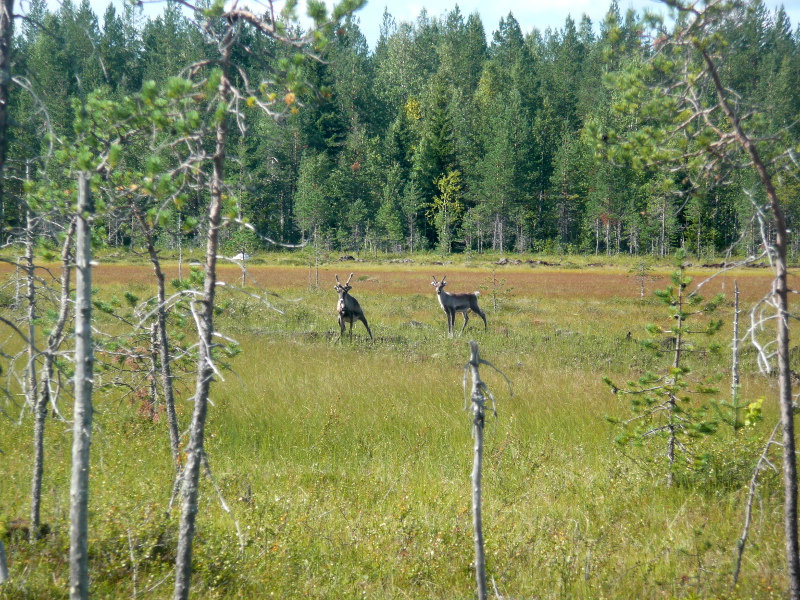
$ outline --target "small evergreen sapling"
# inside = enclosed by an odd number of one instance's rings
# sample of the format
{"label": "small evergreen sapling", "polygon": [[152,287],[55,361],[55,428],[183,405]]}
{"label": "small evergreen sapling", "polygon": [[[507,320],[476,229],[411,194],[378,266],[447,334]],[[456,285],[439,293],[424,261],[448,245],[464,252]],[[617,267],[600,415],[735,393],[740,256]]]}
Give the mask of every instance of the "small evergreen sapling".
{"label": "small evergreen sapling", "polygon": [[707,403],[701,403],[696,399],[704,397],[713,398],[719,391],[713,384],[713,378],[703,380],[691,377],[689,365],[694,357],[720,352],[720,344],[709,340],[721,329],[722,321],[712,317],[724,297],[720,294],[707,302],[696,292],[687,292],[692,278],[686,275],[683,261],[685,254],[681,250],[675,254],[675,271],[670,275],[671,283],[666,289],[654,291],[654,295],[667,307],[671,325],[666,328],[652,323],[645,328],[653,337],[643,342],[643,346],[661,356],[670,356],[670,363],[657,373],[646,372],[636,381],[629,381],[623,390],[606,377],[602,380],[611,387],[612,392],[630,395],[633,417],[625,420],[609,418],[611,422],[618,424],[623,430],[616,442],[625,447],[642,447],[647,443],[657,439],[665,440],[667,461],[667,484],[672,485],[679,466],[693,464],[697,458],[692,448],[695,438],[715,433],[718,423],[712,417]]}
{"label": "small evergreen sapling", "polygon": [[496,275],[496,271],[493,267],[491,277],[484,277],[485,285],[478,286],[482,289],[488,290],[492,300],[493,312],[497,313],[499,309],[508,299],[514,289],[513,287],[507,287],[506,278],[498,279]]}

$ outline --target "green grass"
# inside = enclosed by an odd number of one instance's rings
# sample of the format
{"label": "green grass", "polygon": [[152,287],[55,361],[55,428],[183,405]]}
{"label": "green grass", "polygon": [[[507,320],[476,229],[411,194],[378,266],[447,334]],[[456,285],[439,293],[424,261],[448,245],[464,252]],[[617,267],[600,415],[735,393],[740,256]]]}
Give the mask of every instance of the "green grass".
{"label": "green grass", "polygon": [[[409,271],[390,266],[370,266],[369,272],[400,290],[389,294],[355,277],[355,290],[377,339],[370,343],[361,324],[339,344],[334,312],[336,296],[327,283],[320,292],[295,285],[276,290],[285,300],[272,299],[284,316],[243,295],[220,296],[229,303],[217,326],[240,343],[244,351],[212,389],[206,447],[215,479],[241,528],[243,551],[231,516],[222,510],[212,483],[204,477],[194,557],[193,596],[199,598],[474,598],[470,473],[472,462],[471,418],[464,408],[462,377],[470,338],[477,339],[483,356],[509,377],[515,389],[511,398],[501,377],[485,366],[481,372],[497,398],[498,416],[487,421],[484,472],[484,528],[489,573],[506,598],[779,598],[785,593],[780,486],[775,474],[765,473],[738,590],[729,589],[734,547],[741,530],[746,486],[761,440],[775,422],[774,384],[752,374],[753,355],[745,356],[744,397],[768,396],[764,423],[735,437],[728,430],[700,444],[711,456],[709,469],[670,490],[663,485],[662,448],[626,457],[613,442],[617,431],[602,417],[630,415],[625,397],[611,395],[600,379],[603,374],[623,380],[663,363],[640,348],[644,324],[661,317],[660,306],[622,295],[602,298],[513,292],[497,315],[488,309],[489,332],[473,317],[464,337],[447,338],[444,317],[432,292],[403,291]],[[137,416],[138,404],[113,389],[97,396],[90,499],[91,575],[96,598],[163,598],[171,595],[178,509],[167,515],[172,476],[166,424]],[[67,423],[48,421],[43,516],[52,533],[32,544],[13,535],[5,540],[13,580],[0,590],[0,598],[68,597],[68,495],[71,431]],[[18,423],[5,419],[0,430],[4,483],[0,490],[1,522],[28,516],[31,420],[28,413]],[[182,431],[189,423],[192,378],[181,382],[179,408]],[[725,359],[707,357],[697,371],[723,372]],[[112,283],[100,289],[99,298],[120,297],[126,286]],[[119,328],[107,315],[98,319],[105,329]],[[411,275],[430,281],[428,267]],[[597,270],[586,270],[587,287]],[[657,459],[644,466],[646,454]]]}

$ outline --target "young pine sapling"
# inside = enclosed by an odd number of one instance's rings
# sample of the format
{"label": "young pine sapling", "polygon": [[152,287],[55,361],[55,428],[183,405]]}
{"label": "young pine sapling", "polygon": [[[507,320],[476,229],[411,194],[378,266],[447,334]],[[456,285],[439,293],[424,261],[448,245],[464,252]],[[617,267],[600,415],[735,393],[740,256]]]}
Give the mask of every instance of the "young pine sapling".
{"label": "young pine sapling", "polygon": [[722,326],[722,320],[711,317],[724,298],[721,294],[706,302],[696,291],[689,292],[688,287],[692,280],[685,272],[683,250],[675,255],[675,270],[671,275],[671,284],[664,290],[658,290],[653,293],[668,309],[669,326],[652,324],[645,327],[652,337],[644,342],[643,346],[661,357],[670,356],[670,362],[657,373],[646,372],[636,381],[629,381],[625,390],[618,387],[607,377],[603,378],[613,392],[631,396],[631,419],[608,419],[623,429],[617,440],[623,447],[642,446],[659,438],[666,442],[667,467],[666,482],[673,485],[679,465],[691,465],[697,457],[691,448],[696,437],[715,433],[718,423],[709,416],[709,404],[697,402],[697,397],[712,397],[719,392],[713,385],[713,377],[704,379],[689,378],[691,358],[719,352],[721,345],[712,341],[703,344],[703,338],[712,338]]}

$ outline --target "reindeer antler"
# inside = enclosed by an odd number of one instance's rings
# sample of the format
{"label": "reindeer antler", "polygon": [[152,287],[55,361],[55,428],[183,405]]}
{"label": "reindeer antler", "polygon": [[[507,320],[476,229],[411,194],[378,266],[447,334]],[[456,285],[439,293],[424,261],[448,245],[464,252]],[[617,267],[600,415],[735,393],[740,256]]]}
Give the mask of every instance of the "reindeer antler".
{"label": "reindeer antler", "polygon": [[346,283],[345,284],[345,285],[349,285],[349,283],[352,278],[354,274],[352,273],[350,273],[350,275]]}
{"label": "reindeer antler", "polygon": [[340,286],[339,277],[338,279],[338,274],[335,274],[335,278],[338,285],[339,284]]}

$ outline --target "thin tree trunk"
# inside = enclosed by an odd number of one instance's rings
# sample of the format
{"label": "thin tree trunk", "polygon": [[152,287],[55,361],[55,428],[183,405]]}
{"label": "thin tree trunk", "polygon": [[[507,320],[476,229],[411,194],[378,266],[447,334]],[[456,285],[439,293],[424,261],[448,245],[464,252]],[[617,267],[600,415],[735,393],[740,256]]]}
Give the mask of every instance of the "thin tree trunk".
{"label": "thin tree trunk", "polygon": [[182,282],[182,275],[183,253],[182,242],[183,238],[182,231],[182,214],[180,211],[178,214],[178,230],[177,234],[178,244],[178,280]]}
{"label": "thin tree trunk", "polygon": [[738,286],[738,281],[734,280],[734,308],[733,325],[732,348],[731,379],[731,397],[734,413],[734,431],[738,431],[739,427],[739,411],[740,389],[739,364],[739,317],[740,313],[739,302],[740,292]]}
{"label": "thin tree trunk", "polygon": [[152,323],[150,327],[150,373],[148,377],[150,381],[150,404],[148,417],[153,421],[156,416],[158,408],[158,387],[157,383],[158,377],[158,348],[159,344],[158,337],[158,327],[157,323]]}
{"label": "thin tree trunk", "polygon": [[34,261],[34,217],[31,211],[27,208],[26,214],[25,249],[25,265],[27,289],[27,306],[28,336],[29,340],[28,349],[28,358],[26,382],[26,400],[33,411],[35,407],[37,394],[36,378],[35,326],[36,308],[35,268]]}
{"label": "thin tree trunk", "polygon": [[0,230],[3,229],[5,218],[4,181],[5,183],[4,168],[8,145],[7,137],[9,104],[11,77],[11,57],[13,34],[13,22],[14,0],[0,0]]}
{"label": "thin tree trunk", "polygon": [[484,425],[485,419],[483,385],[479,373],[480,358],[477,343],[470,340],[471,354],[469,365],[473,382],[471,396],[473,415],[474,456],[472,475],[473,525],[473,530],[477,591],[479,600],[487,600],[487,587],[485,567],[485,557],[482,526],[482,491],[481,487]]}
{"label": "thin tree trunk", "polygon": [[[670,393],[669,400],[669,434],[668,449],[669,471],[667,477],[667,485],[671,487],[674,483],[674,473],[675,451],[677,439],[677,427],[675,423],[677,408],[676,398]],[[677,313],[677,321],[675,339],[675,347],[673,367],[676,371],[680,366],[682,347],[683,306],[684,290],[682,283],[683,277],[683,269],[681,266],[680,271],[681,282],[677,287],[678,298]]]}
{"label": "thin tree trunk", "polygon": [[88,547],[88,515],[90,456],[93,412],[92,401],[93,377],[93,356],[91,332],[91,288],[92,284],[91,247],[91,224],[88,219],[93,211],[93,205],[88,179],[84,172],[78,175],[78,193],[76,245],[75,367],[74,384],[75,390],[72,459],[72,471],[70,491],[70,599],[75,600],[86,600],[89,596]]}
{"label": "thin tree trunk", "polygon": [[40,530],[41,490],[44,465],[44,434],[48,405],[51,401],[51,385],[55,355],[63,339],[63,333],[68,318],[70,305],[69,296],[69,290],[71,278],[71,261],[72,244],[76,229],[76,219],[71,222],[64,241],[61,254],[62,266],[59,315],[55,325],[48,336],[47,346],[44,352],[44,361],[42,367],[36,405],[34,409],[34,434],[33,438],[34,453],[31,495],[30,535],[33,540]]}
{"label": "thin tree trunk", "polygon": [[748,497],[745,506],[745,520],[742,533],[737,542],[737,549],[732,580],[732,588],[736,588],[741,568],[741,563],[752,519],[752,507],[754,502],[758,479],[759,474],[766,464],[770,464],[768,454],[780,426],[780,422],[775,425],[770,437],[764,447],[761,455],[754,469],[749,486]]}
{"label": "thin tree trunk", "polygon": [[596,217],[595,222],[595,255],[596,257],[599,253],[599,225],[600,221]]}
{"label": "thin tree trunk", "polygon": [[[214,372],[211,354],[213,327],[213,316],[216,282],[216,259],[218,247],[218,233],[221,220],[222,190],[228,125],[226,117],[217,123],[215,151],[212,159],[213,167],[208,222],[204,288],[200,311],[196,318],[199,331],[199,352],[194,407],[182,484],[182,510],[178,541],[174,595],[175,600],[188,600],[191,579],[192,547],[196,520],[199,476],[204,452],[204,435],[209,391]],[[220,101],[226,105],[230,103],[230,92],[229,75],[231,30],[220,44],[222,74],[219,86]]]}
{"label": "thin tree trunk", "polygon": [[766,193],[773,216],[775,229],[775,272],[774,291],[777,301],[776,335],[778,364],[779,398],[782,423],[782,460],[784,487],[784,525],[787,568],[790,596],[794,600],[800,600],[800,551],[798,541],[798,491],[794,426],[794,419],[789,352],[789,316],[787,274],[787,228],[785,218],[771,177],[755,144],[742,129],[740,121],[727,101],[727,93],[721,82],[715,63],[705,50],[697,47],[708,67],[721,105],[732,126],[737,140],[748,153]]}
{"label": "thin tree trunk", "polygon": [[701,234],[702,228],[702,213],[699,213],[698,218],[697,229],[698,227],[697,236],[697,256],[698,260],[701,260],[702,253],[701,252],[701,242],[702,238]]}
{"label": "thin tree trunk", "polygon": [[134,204],[134,213],[145,235],[148,253],[153,267],[157,282],[157,297],[158,303],[156,311],[157,329],[157,342],[161,366],[160,371],[161,384],[167,415],[171,450],[176,471],[180,471],[179,458],[179,448],[180,440],[175,405],[171,371],[170,345],[168,340],[166,323],[167,319],[166,304],[166,278],[160,264],[160,260],[154,245],[152,232],[148,227],[138,205]]}
{"label": "thin tree trunk", "polygon": [[9,579],[9,574],[5,549],[3,542],[0,539],[0,584],[6,583]]}

